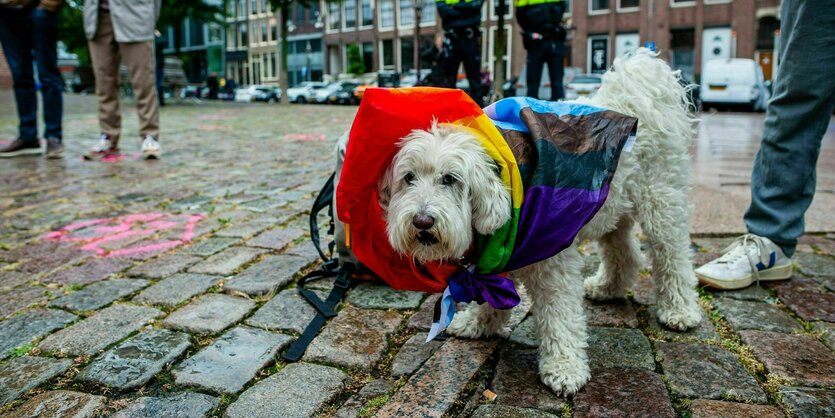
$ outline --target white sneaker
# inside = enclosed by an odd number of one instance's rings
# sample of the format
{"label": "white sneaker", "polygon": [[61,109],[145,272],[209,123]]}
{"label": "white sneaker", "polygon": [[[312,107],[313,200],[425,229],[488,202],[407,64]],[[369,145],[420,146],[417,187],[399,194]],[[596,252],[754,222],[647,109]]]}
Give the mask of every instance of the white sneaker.
{"label": "white sneaker", "polygon": [[86,160],[97,160],[106,157],[107,155],[114,154],[119,152],[117,143],[107,134],[102,133],[99,138],[99,141],[82,157]]}
{"label": "white sneaker", "polygon": [[790,279],[792,272],[792,265],[790,260],[777,245],[767,238],[751,234],[746,234],[739,237],[724,250],[722,256],[698,268],[695,272],[701,283],[706,286],[724,290],[732,290],[744,288],[756,281],[769,281]]}
{"label": "white sneaker", "polygon": [[142,153],[145,159],[159,159],[161,152],[161,147],[158,141],[154,137],[150,135],[146,135],[141,146]]}

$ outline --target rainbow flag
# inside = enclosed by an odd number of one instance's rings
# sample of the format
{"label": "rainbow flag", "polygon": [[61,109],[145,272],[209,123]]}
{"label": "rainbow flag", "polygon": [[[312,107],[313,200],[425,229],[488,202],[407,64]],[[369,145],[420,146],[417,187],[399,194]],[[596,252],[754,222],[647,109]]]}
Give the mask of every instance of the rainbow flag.
{"label": "rainbow flag", "polygon": [[[454,301],[488,303],[495,308],[506,309],[518,304],[519,298],[512,281],[504,273],[551,257],[571,245],[578,232],[604,204],[622,150],[636,130],[637,119],[611,111],[586,105],[519,98],[504,99],[482,110],[461,90],[426,88],[394,89],[367,89],[351,130],[345,161],[336,193],[337,216],[347,225],[350,246],[358,260],[395,289],[438,292],[448,289]],[[511,192],[512,218],[493,235],[477,237],[475,264],[466,267],[450,263],[417,264],[410,258],[394,251],[387,240],[385,222],[378,198],[377,183],[398,150],[397,143],[413,129],[428,129],[434,119],[469,130],[498,165],[501,178]]]}

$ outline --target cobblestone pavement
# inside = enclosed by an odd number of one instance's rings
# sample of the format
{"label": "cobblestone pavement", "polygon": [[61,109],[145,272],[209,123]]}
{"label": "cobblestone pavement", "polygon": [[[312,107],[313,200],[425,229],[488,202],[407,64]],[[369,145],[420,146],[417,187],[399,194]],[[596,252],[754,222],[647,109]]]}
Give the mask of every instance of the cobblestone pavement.
{"label": "cobblestone pavement", "polygon": [[[230,417],[365,417],[369,416],[580,417],[726,417],[835,416],[835,234],[804,236],[797,253],[795,277],[790,281],[733,292],[700,292],[706,320],[691,332],[678,333],[662,328],[655,319],[648,265],[628,300],[608,304],[588,303],[592,380],[573,398],[557,397],[537,381],[535,341],[525,303],[513,315],[514,331],[509,339],[474,341],[453,339],[423,344],[435,295],[397,291],[371,284],[356,285],[299,363],[286,364],[280,356],[315,313],[292,289],[299,275],[316,266],[317,258],[306,238],[306,209],[331,168],[331,149],[335,139],[348,125],[356,108],[338,107],[209,104],[168,107],[163,110],[164,158],[156,162],[136,161],[135,116],[125,112],[124,160],[92,163],[78,157],[98,131],[91,98],[69,96],[67,121],[68,155],[62,162],[28,158],[0,162],[0,416]],[[730,239],[694,235],[695,264],[713,258]],[[14,135],[13,115],[0,103],[0,135]],[[594,245],[584,246],[587,273],[599,262]],[[499,395],[491,403],[482,394],[486,388]]]}

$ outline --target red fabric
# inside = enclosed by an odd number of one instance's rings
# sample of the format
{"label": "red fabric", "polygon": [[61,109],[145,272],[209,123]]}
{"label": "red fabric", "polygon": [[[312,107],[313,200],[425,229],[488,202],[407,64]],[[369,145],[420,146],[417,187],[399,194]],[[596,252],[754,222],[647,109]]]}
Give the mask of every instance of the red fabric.
{"label": "red fabric", "polygon": [[350,246],[358,260],[395,289],[434,292],[442,292],[447,286],[447,278],[460,266],[438,264],[425,266],[426,275],[411,260],[396,253],[387,240],[385,221],[379,204],[377,182],[396,154],[398,141],[414,129],[428,129],[435,118],[439,122],[454,122],[462,119],[482,115],[483,111],[461,90],[422,87],[403,89],[367,88],[351,130],[342,173],[336,190],[338,218],[350,226]]}

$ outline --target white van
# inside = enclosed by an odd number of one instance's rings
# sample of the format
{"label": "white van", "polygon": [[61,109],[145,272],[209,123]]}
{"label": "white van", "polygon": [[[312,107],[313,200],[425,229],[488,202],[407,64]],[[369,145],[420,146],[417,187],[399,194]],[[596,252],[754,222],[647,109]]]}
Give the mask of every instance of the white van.
{"label": "white van", "polygon": [[742,105],[754,111],[764,111],[766,107],[769,97],[761,67],[752,59],[717,59],[706,62],[701,75],[701,100],[704,108],[720,105]]}

